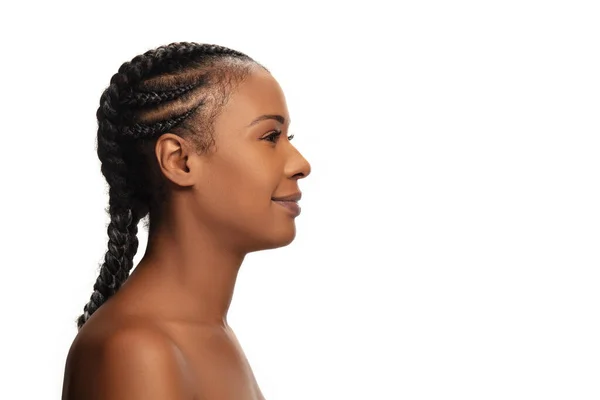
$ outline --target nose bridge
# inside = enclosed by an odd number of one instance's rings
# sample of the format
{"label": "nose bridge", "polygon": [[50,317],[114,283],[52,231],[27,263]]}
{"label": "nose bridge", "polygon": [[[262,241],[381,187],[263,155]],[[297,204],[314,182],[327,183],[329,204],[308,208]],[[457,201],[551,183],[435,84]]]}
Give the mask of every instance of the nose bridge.
{"label": "nose bridge", "polygon": [[311,165],[304,157],[300,152],[292,143],[288,142],[288,149],[286,162],[285,169],[285,175],[291,178],[296,176],[300,179],[306,177],[310,174],[311,170]]}

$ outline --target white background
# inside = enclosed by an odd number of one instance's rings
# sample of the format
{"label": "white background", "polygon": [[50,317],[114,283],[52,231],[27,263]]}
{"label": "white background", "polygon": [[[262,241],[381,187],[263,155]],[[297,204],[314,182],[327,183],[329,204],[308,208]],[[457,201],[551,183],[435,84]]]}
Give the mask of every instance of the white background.
{"label": "white background", "polygon": [[[176,41],[217,43],[245,52],[271,70],[286,93],[296,146],[312,164],[312,175],[301,182],[303,214],[297,219],[297,239],[287,247],[249,255],[240,271],[229,318],[267,400],[326,399],[600,399],[600,33],[597,1],[516,1],[310,2],[253,1],[242,4],[221,2],[40,2],[1,6],[1,108],[2,254],[0,399],[59,399],[65,358],[76,331],[75,321],[89,297],[106,249],[107,193],[95,150],[96,112],[100,95],[122,63],[151,48]],[[145,249],[147,235],[140,223],[138,262]]]}

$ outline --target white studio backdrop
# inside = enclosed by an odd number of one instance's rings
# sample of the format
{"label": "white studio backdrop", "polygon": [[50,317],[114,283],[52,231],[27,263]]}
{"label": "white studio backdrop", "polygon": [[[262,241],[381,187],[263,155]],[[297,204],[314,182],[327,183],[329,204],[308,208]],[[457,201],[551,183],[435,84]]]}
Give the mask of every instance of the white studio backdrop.
{"label": "white studio backdrop", "polygon": [[[2,5],[2,133],[3,285],[0,304],[2,319],[0,399],[60,399],[66,353],[76,333],[75,320],[88,300],[107,246],[108,196],[95,149],[96,111],[101,92],[122,63],[149,49],[175,41],[218,43],[246,53],[271,69],[286,94],[296,145],[312,165],[312,175],[300,182],[303,213],[297,220],[297,238],[289,247],[250,254],[240,270],[229,318],[267,400],[324,399],[600,399],[600,254],[600,51],[600,15],[596,1],[274,2],[43,2]],[[147,235],[140,223],[138,262],[145,250]]]}

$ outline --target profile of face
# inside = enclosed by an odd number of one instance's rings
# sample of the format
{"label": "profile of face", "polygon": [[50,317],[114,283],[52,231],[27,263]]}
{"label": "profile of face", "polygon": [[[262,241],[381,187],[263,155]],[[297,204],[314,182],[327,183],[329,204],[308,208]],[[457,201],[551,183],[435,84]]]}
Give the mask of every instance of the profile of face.
{"label": "profile of face", "polygon": [[272,199],[300,193],[298,180],[307,177],[311,170],[310,164],[288,139],[290,118],[284,94],[278,83],[270,73],[260,68],[255,68],[231,93],[228,101],[216,118],[214,128],[215,150],[202,154],[189,153],[186,164],[191,191],[186,192],[185,207],[190,207],[187,212],[193,223],[210,232],[217,240],[216,245],[225,244],[245,253],[285,246],[292,242],[296,235],[295,214]]}

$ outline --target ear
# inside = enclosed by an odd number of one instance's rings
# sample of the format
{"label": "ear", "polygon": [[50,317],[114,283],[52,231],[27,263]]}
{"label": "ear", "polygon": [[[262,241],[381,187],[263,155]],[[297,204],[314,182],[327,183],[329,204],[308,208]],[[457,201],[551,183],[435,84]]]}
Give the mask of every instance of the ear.
{"label": "ear", "polygon": [[190,144],[183,138],[174,134],[166,133],[158,137],[155,148],[155,152],[160,170],[165,177],[174,183],[182,187],[193,186],[195,182],[194,175],[198,167],[197,163],[193,163],[192,156],[194,153]]}

